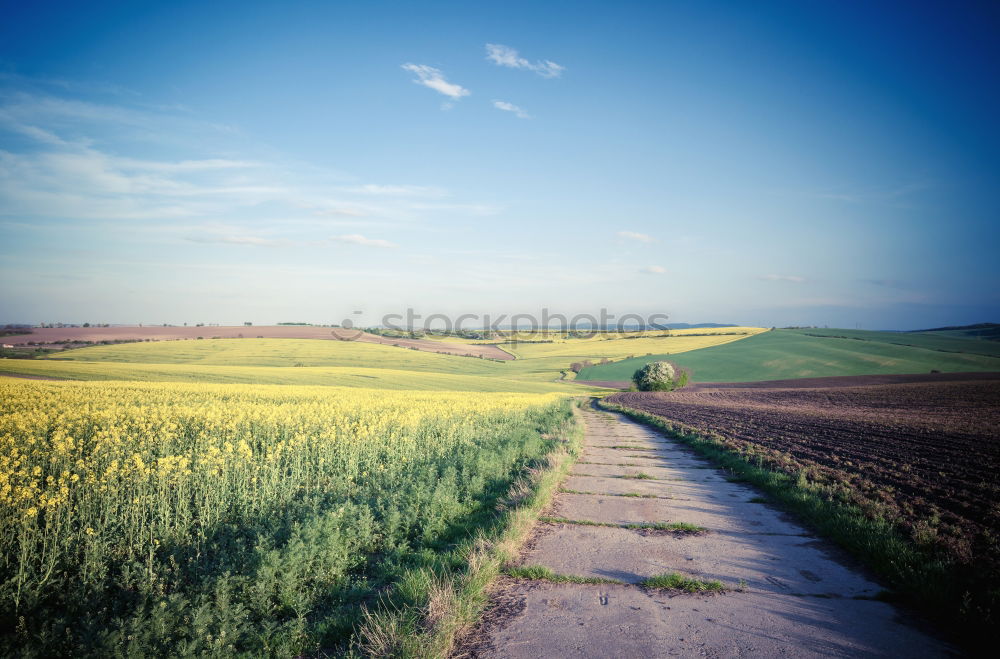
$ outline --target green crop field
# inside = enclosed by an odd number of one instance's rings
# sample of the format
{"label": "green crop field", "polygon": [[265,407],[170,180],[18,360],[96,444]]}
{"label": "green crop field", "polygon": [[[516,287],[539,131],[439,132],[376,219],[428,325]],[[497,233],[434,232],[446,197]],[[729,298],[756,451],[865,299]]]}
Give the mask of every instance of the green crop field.
{"label": "green crop field", "polygon": [[805,335],[879,342],[946,352],[966,353],[1000,357],[1000,342],[974,338],[970,335],[957,332],[940,331],[926,332],[889,332],[837,329],[805,329],[803,330],[787,330]]}
{"label": "green crop field", "polygon": [[[777,330],[756,335],[737,342],[676,354],[651,355],[583,369],[577,379],[583,381],[628,381],[636,369],[651,361],[666,359],[691,370],[693,382],[730,382],[870,374],[920,373],[936,370],[947,372],[978,371],[1000,371],[1000,357],[978,352],[993,349],[980,340],[905,334],[840,330]],[[944,345],[955,351],[956,346],[968,348],[965,352],[943,352]],[[897,339],[921,345],[901,345],[891,341]],[[830,336],[811,336],[819,332]],[[854,338],[836,338],[849,335]]]}

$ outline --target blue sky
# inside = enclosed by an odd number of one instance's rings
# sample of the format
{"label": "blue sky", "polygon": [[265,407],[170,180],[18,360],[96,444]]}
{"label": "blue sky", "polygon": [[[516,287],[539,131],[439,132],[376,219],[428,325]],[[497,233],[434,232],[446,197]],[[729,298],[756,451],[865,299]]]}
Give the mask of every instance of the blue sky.
{"label": "blue sky", "polygon": [[584,312],[668,313],[673,320],[905,329],[998,319],[1000,219],[1000,12],[988,3],[681,2],[373,3],[4,3],[0,35],[0,244],[0,322],[336,322],[359,309],[364,323],[411,306],[422,313]]}

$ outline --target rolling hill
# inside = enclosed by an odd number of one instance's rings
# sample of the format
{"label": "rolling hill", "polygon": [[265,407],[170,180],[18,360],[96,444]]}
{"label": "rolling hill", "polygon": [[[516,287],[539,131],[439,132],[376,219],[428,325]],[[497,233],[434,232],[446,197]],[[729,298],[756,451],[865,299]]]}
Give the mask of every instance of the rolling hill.
{"label": "rolling hill", "polygon": [[851,330],[810,330],[776,330],[755,335],[740,341],[673,355],[649,355],[584,369],[578,376],[578,381],[627,381],[636,369],[651,361],[666,359],[690,370],[695,382],[736,382],[834,376],[915,373],[929,372],[1000,371],[1000,353],[991,342],[922,333],[898,333]]}

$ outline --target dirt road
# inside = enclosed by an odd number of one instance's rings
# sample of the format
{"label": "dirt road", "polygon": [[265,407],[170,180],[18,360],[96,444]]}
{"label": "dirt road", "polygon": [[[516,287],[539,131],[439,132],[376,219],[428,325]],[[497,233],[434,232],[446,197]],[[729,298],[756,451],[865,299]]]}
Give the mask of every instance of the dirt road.
{"label": "dirt road", "polygon": [[[568,583],[504,578],[480,626],[466,640],[456,656],[525,658],[536,657],[784,656],[887,656],[932,657],[952,655],[951,647],[917,628],[918,623],[892,605],[876,599],[883,589],[836,550],[769,506],[758,502],[761,494],[744,485],[731,482],[686,448],[619,415],[587,409],[585,449],[547,515],[565,521],[542,523],[521,558],[522,566],[542,566],[559,575],[616,580],[621,583]],[[696,594],[643,588],[639,582],[667,572],[703,580],[721,580],[728,589],[723,594]],[[694,534],[631,528],[625,525],[686,522],[706,530]]]}

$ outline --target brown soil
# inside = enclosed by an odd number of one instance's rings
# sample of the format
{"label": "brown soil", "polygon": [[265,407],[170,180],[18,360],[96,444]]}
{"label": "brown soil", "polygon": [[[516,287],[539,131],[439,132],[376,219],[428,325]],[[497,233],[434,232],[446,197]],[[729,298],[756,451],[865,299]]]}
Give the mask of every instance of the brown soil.
{"label": "brown soil", "polygon": [[670,393],[623,393],[610,396],[609,401],[654,414],[720,440],[745,455],[750,454],[792,474],[805,471],[809,479],[831,487],[838,495],[871,511],[897,520],[919,540],[938,542],[954,556],[966,561],[998,554],[992,536],[1000,526],[1000,439],[1000,373],[846,377],[753,383],[703,384]]}
{"label": "brown soil", "polygon": [[71,344],[75,342],[126,341],[147,340],[154,341],[205,338],[280,338],[342,340],[356,340],[369,343],[385,344],[437,353],[507,360],[513,360],[514,356],[494,345],[455,344],[421,339],[390,338],[353,330],[311,326],[278,326],[184,327],[130,327],[84,328],[34,328],[30,334],[3,337],[3,343],[17,346],[32,343],[44,343],[48,347],[62,347],[48,344]]}

